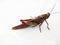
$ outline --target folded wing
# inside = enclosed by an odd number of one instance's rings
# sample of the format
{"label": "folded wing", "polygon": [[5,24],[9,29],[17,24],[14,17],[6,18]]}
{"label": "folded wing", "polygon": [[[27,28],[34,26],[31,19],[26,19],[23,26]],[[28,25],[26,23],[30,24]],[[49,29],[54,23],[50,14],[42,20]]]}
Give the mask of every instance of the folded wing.
{"label": "folded wing", "polygon": [[29,25],[23,24],[19,25],[18,25],[12,28],[14,30],[25,28],[30,26]]}

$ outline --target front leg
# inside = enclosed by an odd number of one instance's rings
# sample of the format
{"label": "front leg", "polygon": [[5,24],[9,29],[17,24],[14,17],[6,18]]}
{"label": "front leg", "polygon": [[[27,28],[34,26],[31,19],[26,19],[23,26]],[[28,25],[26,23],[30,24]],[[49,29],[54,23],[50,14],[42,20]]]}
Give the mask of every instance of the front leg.
{"label": "front leg", "polygon": [[41,33],[41,25],[42,25],[44,21],[43,22],[39,24],[39,29]]}
{"label": "front leg", "polygon": [[44,21],[48,24],[47,25],[48,30],[50,30],[48,22],[46,20]]}

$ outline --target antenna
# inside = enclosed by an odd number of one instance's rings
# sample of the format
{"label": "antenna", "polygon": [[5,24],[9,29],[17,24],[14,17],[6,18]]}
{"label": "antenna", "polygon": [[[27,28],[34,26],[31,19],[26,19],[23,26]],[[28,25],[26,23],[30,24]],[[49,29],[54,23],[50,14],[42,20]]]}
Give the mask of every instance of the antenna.
{"label": "antenna", "polygon": [[56,3],[56,1],[52,8],[50,12],[52,12],[55,7]]}
{"label": "antenna", "polygon": [[52,14],[60,13],[60,11],[58,12],[53,12]]}

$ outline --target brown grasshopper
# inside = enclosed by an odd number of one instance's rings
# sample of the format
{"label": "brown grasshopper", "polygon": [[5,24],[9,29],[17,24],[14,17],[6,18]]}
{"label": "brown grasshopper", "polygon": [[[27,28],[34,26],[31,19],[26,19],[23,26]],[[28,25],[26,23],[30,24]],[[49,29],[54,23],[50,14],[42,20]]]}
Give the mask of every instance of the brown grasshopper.
{"label": "brown grasshopper", "polygon": [[31,19],[19,20],[23,23],[22,24],[14,27],[11,29],[17,30],[15,29],[20,29],[25,28],[31,26],[35,26],[39,25],[40,33],[41,31],[41,25],[42,25],[44,21],[48,24],[47,25],[48,31],[49,29],[48,25],[49,25],[47,21],[45,20],[47,19],[48,19],[55,6],[56,5],[54,5],[50,13],[49,12],[45,14],[43,14],[40,16],[36,17],[32,19]]}

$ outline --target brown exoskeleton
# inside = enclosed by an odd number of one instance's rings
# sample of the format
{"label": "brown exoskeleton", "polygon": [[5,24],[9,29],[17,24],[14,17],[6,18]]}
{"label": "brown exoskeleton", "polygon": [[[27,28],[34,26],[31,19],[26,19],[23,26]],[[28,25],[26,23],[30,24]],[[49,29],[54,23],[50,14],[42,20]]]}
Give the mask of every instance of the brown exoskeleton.
{"label": "brown exoskeleton", "polygon": [[[41,25],[42,25],[44,21],[48,24],[47,25],[48,31],[49,29],[48,25],[49,25],[47,21],[45,20],[48,19],[50,15],[49,11],[48,13],[44,14],[42,14],[42,15],[35,18],[31,19],[19,20],[23,23],[22,24],[14,27],[11,29],[17,30],[15,29],[20,29],[25,28],[31,26],[35,26],[39,25],[40,33],[41,31]],[[52,12],[55,6],[56,5],[54,5],[51,11]]]}
{"label": "brown exoskeleton", "polygon": [[22,23],[21,25],[13,27],[13,29],[16,29],[14,30],[24,28],[30,26],[35,26],[39,25],[40,32],[41,32],[41,28],[40,27],[44,21],[47,23],[47,27],[49,30],[48,23],[46,20],[46,18],[47,20],[50,15],[50,13],[46,13],[48,14],[44,14],[33,19],[20,20]]}

